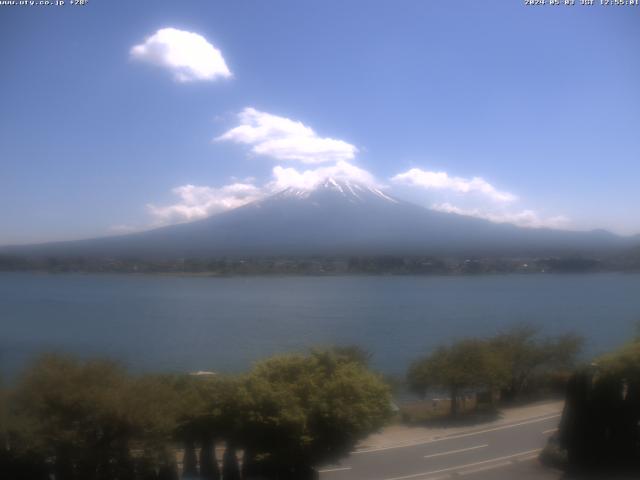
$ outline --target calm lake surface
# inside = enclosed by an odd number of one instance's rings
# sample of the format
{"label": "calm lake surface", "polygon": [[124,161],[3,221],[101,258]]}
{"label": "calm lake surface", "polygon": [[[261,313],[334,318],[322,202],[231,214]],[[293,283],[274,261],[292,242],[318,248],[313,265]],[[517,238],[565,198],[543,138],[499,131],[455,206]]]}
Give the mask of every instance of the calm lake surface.
{"label": "calm lake surface", "polygon": [[36,353],[52,350],[113,357],[122,360],[135,371],[184,371],[209,370],[234,372],[248,368],[253,361],[278,352],[298,350],[315,344],[358,343],[374,353],[374,366],[388,373],[402,373],[413,358],[448,340],[468,336],[492,334],[516,322],[531,322],[550,334],[574,330],[586,336],[589,355],[616,347],[630,338],[640,317],[640,274],[548,275],[504,275],[443,277],[425,276],[269,277],[202,278],[160,276],[0,273],[0,358],[2,373],[11,377]]}

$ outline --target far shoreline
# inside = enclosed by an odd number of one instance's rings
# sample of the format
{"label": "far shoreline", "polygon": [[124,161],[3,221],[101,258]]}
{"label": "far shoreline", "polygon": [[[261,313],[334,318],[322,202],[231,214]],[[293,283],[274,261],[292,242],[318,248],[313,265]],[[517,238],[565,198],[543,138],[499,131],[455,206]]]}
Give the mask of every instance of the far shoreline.
{"label": "far shoreline", "polygon": [[199,278],[220,279],[243,278],[333,278],[360,277],[402,277],[463,278],[510,276],[524,277],[545,276],[585,276],[615,274],[626,275],[640,275],[640,270],[609,270],[587,271],[515,272],[488,272],[470,273],[466,272],[438,273],[361,272],[321,273],[273,272],[265,273],[253,272],[243,273],[189,272],[167,272],[95,271],[87,270],[61,271],[39,270],[0,270],[0,275],[7,274],[28,274],[46,276],[65,276],[69,275],[88,276],[121,276],[136,277]]}

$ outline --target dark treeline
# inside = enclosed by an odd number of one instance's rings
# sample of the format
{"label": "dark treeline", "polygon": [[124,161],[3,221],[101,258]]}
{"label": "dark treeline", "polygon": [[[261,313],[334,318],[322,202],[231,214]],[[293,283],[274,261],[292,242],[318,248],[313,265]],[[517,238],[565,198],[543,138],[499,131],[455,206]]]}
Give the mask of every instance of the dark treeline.
{"label": "dark treeline", "polygon": [[597,359],[594,363],[575,372],[568,382],[566,400],[558,435],[551,439],[543,455],[545,459],[556,464],[581,477],[588,473],[604,478],[611,478],[618,473],[631,474],[631,478],[640,478],[640,338],[613,353]]}
{"label": "dark treeline", "polygon": [[383,381],[365,366],[367,355],[357,348],[334,348],[311,351],[308,355],[295,354],[273,357],[258,364],[247,374],[235,376],[207,375],[131,375],[116,363],[105,360],[83,360],[59,355],[46,355],[35,361],[11,388],[2,391],[0,425],[0,473],[3,480],[174,480],[178,478],[222,479],[297,479],[318,478],[313,466],[338,459],[352,450],[357,441],[380,428],[390,416],[390,393]]}
{"label": "dark treeline", "polygon": [[401,274],[441,275],[507,273],[543,273],[621,271],[640,271],[640,256],[596,258],[584,257],[507,258],[493,257],[463,257],[401,256],[386,255],[368,256],[318,257],[273,257],[217,258],[204,259],[194,258],[155,260],[135,258],[51,257],[33,257],[0,255],[0,271],[39,271],[57,273],[74,272],[141,273],[166,273],[220,275],[267,275],[272,274],[317,275],[366,274]]}

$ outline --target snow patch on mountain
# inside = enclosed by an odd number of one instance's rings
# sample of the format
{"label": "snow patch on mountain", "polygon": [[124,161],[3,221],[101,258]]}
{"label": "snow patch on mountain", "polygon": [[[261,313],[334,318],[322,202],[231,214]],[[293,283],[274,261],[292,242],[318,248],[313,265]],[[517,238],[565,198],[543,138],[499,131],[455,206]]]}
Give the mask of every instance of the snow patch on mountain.
{"label": "snow patch on mountain", "polygon": [[372,197],[393,203],[399,203],[398,201],[385,193],[380,189],[344,179],[338,179],[331,177],[327,177],[324,181],[309,189],[290,187],[278,193],[277,196],[284,197],[308,198],[326,192],[333,193],[341,196],[350,201],[357,202],[365,202]]}

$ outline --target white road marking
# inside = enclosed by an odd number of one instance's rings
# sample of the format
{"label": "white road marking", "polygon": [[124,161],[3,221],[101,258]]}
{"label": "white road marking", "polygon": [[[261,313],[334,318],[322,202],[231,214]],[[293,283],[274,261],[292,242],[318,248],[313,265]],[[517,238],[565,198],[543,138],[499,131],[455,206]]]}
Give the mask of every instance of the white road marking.
{"label": "white road marking", "polygon": [[337,468],[331,468],[318,470],[319,473],[326,473],[342,471],[347,471],[352,469],[352,467],[339,467]]}
{"label": "white road marking", "polygon": [[484,445],[480,445],[466,448],[460,449],[444,452],[427,455],[424,456],[424,458],[430,458],[447,455],[464,452],[478,449],[483,448],[488,446],[488,444],[482,444]]}
{"label": "white road marking", "polygon": [[524,462],[536,459],[540,456],[539,455],[538,453],[534,453],[536,454],[526,456],[524,457],[519,457],[516,461],[521,463]]}
{"label": "white road marking", "polygon": [[560,414],[555,414],[547,417],[525,421],[514,424],[511,424],[473,432],[443,437],[433,440],[435,441],[439,441],[462,438],[466,437],[500,430],[517,427],[518,426],[526,425],[548,420],[554,418],[560,417]]}
{"label": "white road marking", "polygon": [[555,432],[559,429],[556,428],[551,429],[545,430],[541,433],[546,434],[547,434]]}
{"label": "white road marking", "polygon": [[460,476],[464,476],[481,472],[496,469],[505,467],[511,465],[511,461],[503,461],[498,463],[487,465],[482,466],[457,472]]}
{"label": "white road marking", "polygon": [[513,424],[504,425],[488,429],[443,437],[432,438],[415,442],[385,447],[358,450],[351,452],[351,455],[363,454],[402,448],[417,446],[436,442],[449,440],[467,437],[495,431],[512,428],[524,425],[540,422],[559,417],[562,415],[560,414],[555,414],[541,418],[537,418]]}
{"label": "white road marking", "polygon": [[387,478],[383,480],[403,480],[422,477],[426,477],[430,475],[434,475],[440,473],[448,472],[486,464],[494,462],[501,462],[508,464],[511,462],[503,462],[505,460],[531,454],[535,452],[540,452],[542,449],[534,449],[536,450],[531,450],[485,460],[462,465],[454,466],[432,471],[418,473],[409,475]]}

